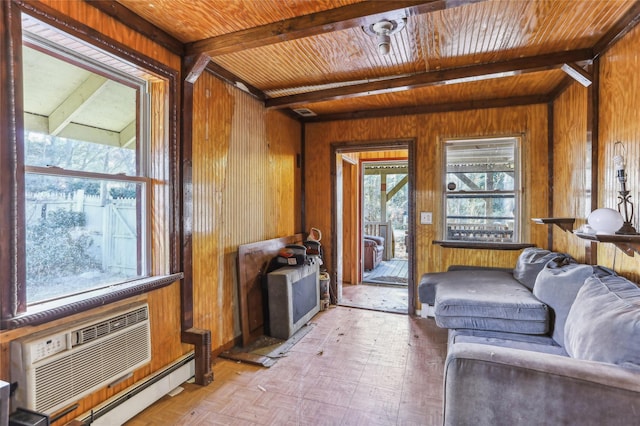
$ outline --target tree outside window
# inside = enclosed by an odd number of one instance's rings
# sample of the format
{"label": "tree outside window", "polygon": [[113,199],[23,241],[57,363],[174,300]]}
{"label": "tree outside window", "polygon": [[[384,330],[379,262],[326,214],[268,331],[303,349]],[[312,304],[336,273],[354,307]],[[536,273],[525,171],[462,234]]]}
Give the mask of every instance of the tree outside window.
{"label": "tree outside window", "polygon": [[497,242],[518,242],[520,218],[519,199],[520,194],[519,181],[519,173],[518,138],[497,138],[496,139],[462,140],[448,141],[445,145],[445,163],[444,200],[446,216],[444,223],[445,240]]}

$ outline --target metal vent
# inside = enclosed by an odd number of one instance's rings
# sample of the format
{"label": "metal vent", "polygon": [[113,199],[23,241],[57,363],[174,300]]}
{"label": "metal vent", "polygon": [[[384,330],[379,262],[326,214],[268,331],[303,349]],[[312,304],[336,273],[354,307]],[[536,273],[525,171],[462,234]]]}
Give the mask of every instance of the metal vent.
{"label": "metal vent", "polygon": [[72,346],[76,346],[84,344],[114,332],[123,328],[129,327],[148,319],[148,310],[146,306],[136,310],[104,321],[91,326],[76,330],[77,331],[72,332],[76,337],[72,342]]}
{"label": "metal vent", "polygon": [[297,109],[293,109],[293,111],[300,115],[304,117],[310,117],[317,116],[317,114],[309,109],[305,108],[295,108]]}

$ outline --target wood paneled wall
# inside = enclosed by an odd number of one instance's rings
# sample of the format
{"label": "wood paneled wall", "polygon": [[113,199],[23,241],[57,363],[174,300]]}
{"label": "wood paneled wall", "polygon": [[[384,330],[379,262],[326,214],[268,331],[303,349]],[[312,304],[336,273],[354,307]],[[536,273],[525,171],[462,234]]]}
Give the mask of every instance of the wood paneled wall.
{"label": "wood paneled wall", "polygon": [[[628,179],[627,185],[637,210],[640,200],[640,98],[636,95],[640,90],[640,78],[637,71],[640,67],[640,59],[637,53],[637,47],[640,42],[640,28],[636,27],[600,58],[599,112],[598,117],[599,126],[597,164],[590,166],[591,147],[588,143],[587,127],[588,113],[588,90],[575,83],[554,102],[554,206],[553,217],[576,217],[576,228],[584,224],[591,210],[591,197],[595,197],[597,206],[617,209],[618,184],[613,161],[615,141],[620,141],[625,144]],[[610,268],[636,282],[640,282],[640,256],[629,257],[611,244],[597,244],[597,263]],[[567,252],[580,261],[585,261],[585,247],[590,244],[569,233],[565,233],[555,228],[554,233],[554,250]],[[590,193],[591,167],[595,167],[598,173],[597,193]],[[637,212],[633,224],[638,230],[639,224]]]}
{"label": "wood paneled wall", "polygon": [[208,73],[204,73],[194,85],[193,148],[193,187],[194,209],[193,241],[194,317],[194,326],[212,330],[212,345],[214,349],[229,346],[240,331],[237,313],[237,251],[239,245],[293,234],[301,231],[301,170],[297,164],[297,156],[300,152],[301,125],[280,112],[267,112],[260,103],[245,93],[231,87]]}
{"label": "wood paneled wall", "polygon": [[355,153],[359,160],[381,160],[390,159],[394,160],[399,159],[406,159],[408,155],[408,150],[390,150],[388,151],[370,151]]}
{"label": "wood paneled wall", "polygon": [[538,225],[532,228],[529,218],[547,216],[548,179],[547,164],[547,105],[534,105],[522,107],[361,120],[308,124],[306,129],[305,158],[314,160],[306,163],[306,220],[308,224],[322,229],[325,236],[323,243],[328,269],[334,278],[335,271],[331,262],[332,231],[331,226],[331,189],[330,162],[336,160],[331,157],[331,144],[338,142],[354,142],[385,141],[401,139],[415,139],[417,147],[415,191],[416,197],[416,216],[421,211],[432,211],[434,215],[434,225],[418,225],[414,235],[416,243],[414,271],[417,280],[422,273],[442,271],[452,264],[485,265],[507,267],[514,264],[519,252],[483,250],[445,249],[431,243],[441,237],[439,225],[442,214],[441,190],[442,186],[442,143],[445,138],[489,136],[524,135],[523,156],[526,161],[524,172],[525,202],[524,239],[542,247],[546,246],[547,228]]}
{"label": "wood paneled wall", "polygon": [[[68,420],[90,409],[125,388],[167,365],[192,349],[191,345],[183,345],[180,341],[180,311],[179,282],[170,286],[120,302],[80,314],[74,315],[51,323],[33,327],[25,327],[14,330],[0,332],[0,379],[10,381],[9,347],[11,341],[53,326],[64,326],[77,323],[116,307],[124,306],[136,301],[145,301],[149,303],[152,339],[152,359],[150,363],[136,371],[133,377],[109,389],[103,389],[79,401],[79,407],[64,419]],[[180,70],[181,59],[149,40],[83,2],[66,2],[45,0],[41,3],[68,16],[125,45],[166,65],[175,70]],[[154,167],[164,168],[168,165],[160,158]],[[166,255],[167,243],[156,241]],[[156,270],[159,253],[152,253]],[[158,202],[167,202],[165,193]],[[160,268],[166,273],[166,267]],[[166,257],[161,261],[167,263]],[[159,93],[156,86],[155,92]]]}
{"label": "wood paneled wall", "polygon": [[[598,164],[599,162],[598,206],[616,208],[619,184],[615,178],[615,169],[613,161],[615,141],[622,141],[626,148],[626,168],[628,176],[627,189],[631,191],[631,199],[637,211],[633,223],[639,231],[640,193],[640,95],[640,73],[640,57],[637,52],[640,41],[640,26],[636,27],[608,51],[602,58],[600,64],[600,107]],[[640,256],[629,257],[610,244],[598,244],[598,263],[612,268],[636,282],[640,282]]]}
{"label": "wood paneled wall", "polygon": [[[193,236],[194,326],[211,330],[213,352],[232,344],[239,331],[237,315],[236,252],[239,244],[293,234],[301,230],[301,172],[296,159],[301,152],[301,124],[277,111],[267,112],[260,103],[245,93],[218,80],[205,72],[194,87],[193,172],[194,213]],[[135,301],[149,302],[152,337],[152,360],[150,364],[136,371],[133,377],[112,388],[99,391],[83,399],[78,408],[64,419],[70,419],[90,409],[111,396],[172,362],[194,347],[180,343],[180,291],[179,282],[144,295],[40,326],[0,332],[0,378],[9,382],[9,349],[10,341],[53,326],[77,323],[103,311]],[[128,46],[177,70],[181,68],[181,59],[83,2],[47,0],[43,3]],[[158,242],[164,253],[153,253],[154,262],[165,260],[166,242]],[[166,159],[156,159],[159,167],[167,167]]]}
{"label": "wood paneled wall", "polygon": [[[554,167],[553,174],[553,208],[552,217],[572,217],[576,218],[575,228],[582,226],[591,210],[591,148],[587,136],[587,123],[588,89],[578,83],[574,83],[554,102],[553,109],[554,113],[553,124],[554,141],[553,150]],[[592,243],[579,239],[573,234],[563,231],[556,226],[552,226],[553,238],[553,250],[569,253],[580,262],[585,262],[585,247]]]}

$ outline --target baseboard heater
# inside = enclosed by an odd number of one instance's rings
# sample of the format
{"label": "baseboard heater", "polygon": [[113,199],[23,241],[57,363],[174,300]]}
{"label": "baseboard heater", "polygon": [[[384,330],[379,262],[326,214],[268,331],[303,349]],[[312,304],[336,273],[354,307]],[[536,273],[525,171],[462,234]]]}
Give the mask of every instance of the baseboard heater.
{"label": "baseboard heater", "polygon": [[96,407],[89,412],[83,414],[75,419],[87,425],[98,426],[108,426],[119,425],[124,423],[185,382],[193,377],[195,373],[195,356],[192,351],[168,367],[129,387]]}

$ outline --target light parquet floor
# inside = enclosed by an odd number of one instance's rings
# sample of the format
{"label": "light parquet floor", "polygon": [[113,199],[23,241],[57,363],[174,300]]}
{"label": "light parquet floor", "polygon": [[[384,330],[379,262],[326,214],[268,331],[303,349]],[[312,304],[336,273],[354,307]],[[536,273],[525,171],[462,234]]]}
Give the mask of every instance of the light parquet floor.
{"label": "light parquet floor", "polygon": [[430,319],[344,307],[335,307],[319,313],[312,321],[316,326],[270,369],[217,358],[213,367],[215,378],[213,383],[205,387],[189,384],[183,385],[184,391],[173,397],[166,396],[128,422],[126,426],[172,425],[440,425],[442,421],[442,382],[447,333]]}
{"label": "light parquet floor", "polygon": [[345,306],[376,310],[380,311],[398,313],[408,313],[408,291],[407,286],[397,286],[370,284],[363,283],[356,285],[344,284],[342,290],[342,297],[340,305]]}

